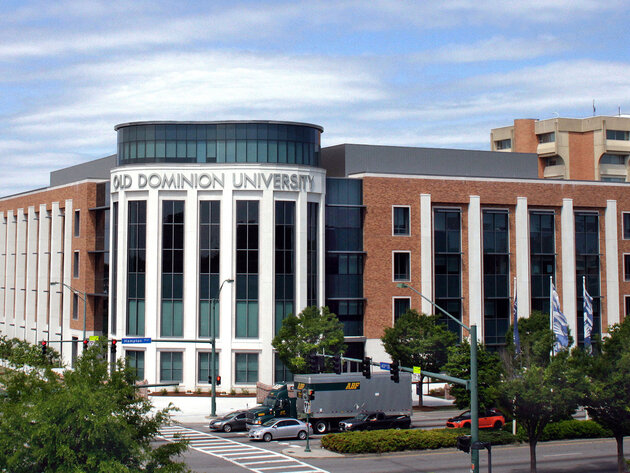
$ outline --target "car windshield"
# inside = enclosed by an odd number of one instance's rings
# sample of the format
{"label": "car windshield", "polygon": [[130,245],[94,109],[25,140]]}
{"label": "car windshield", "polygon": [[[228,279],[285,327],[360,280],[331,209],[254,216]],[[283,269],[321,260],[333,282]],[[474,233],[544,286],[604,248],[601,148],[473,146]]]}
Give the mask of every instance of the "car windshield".
{"label": "car windshield", "polygon": [[458,417],[463,418],[470,418],[470,410],[469,412],[468,410],[461,413],[460,413]]}
{"label": "car windshield", "polygon": [[272,426],[277,422],[277,419],[270,419],[262,424],[262,425],[267,427]]}
{"label": "car windshield", "polygon": [[239,413],[237,412],[233,412],[226,415],[221,419],[224,420],[228,420],[233,418]]}
{"label": "car windshield", "polygon": [[357,420],[362,421],[367,419],[369,414],[365,413],[360,413],[362,414],[358,414],[355,418]]}
{"label": "car windshield", "polygon": [[263,403],[263,406],[270,407],[274,407],[276,403],[276,397],[270,394],[267,398],[266,397]]}

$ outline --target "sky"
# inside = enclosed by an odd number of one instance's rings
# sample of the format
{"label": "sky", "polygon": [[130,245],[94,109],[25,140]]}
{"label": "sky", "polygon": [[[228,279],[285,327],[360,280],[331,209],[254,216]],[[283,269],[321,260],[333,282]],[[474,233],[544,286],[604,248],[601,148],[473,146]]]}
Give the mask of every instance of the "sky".
{"label": "sky", "polygon": [[587,117],[593,115],[593,100],[598,115],[630,114],[630,4],[625,0],[460,0],[420,1],[384,0],[287,1],[1,0],[0,5],[0,197],[47,186],[51,171],[116,153],[115,124],[146,120],[275,120],[309,122],[323,126],[322,146],[351,143],[489,150],[489,129],[512,124],[515,118]]}

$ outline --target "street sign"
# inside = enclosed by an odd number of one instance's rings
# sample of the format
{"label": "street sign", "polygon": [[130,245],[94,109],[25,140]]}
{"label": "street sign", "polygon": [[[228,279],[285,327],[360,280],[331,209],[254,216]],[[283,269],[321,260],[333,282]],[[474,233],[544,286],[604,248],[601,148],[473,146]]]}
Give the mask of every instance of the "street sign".
{"label": "street sign", "polygon": [[390,363],[380,362],[380,369],[382,370],[389,371],[390,369]]}
{"label": "street sign", "polygon": [[140,344],[151,343],[151,338],[122,338],[121,343],[126,344]]}
{"label": "street sign", "polygon": [[98,335],[94,335],[89,337],[89,341],[94,342],[92,341],[97,341],[99,340],[99,336]]}

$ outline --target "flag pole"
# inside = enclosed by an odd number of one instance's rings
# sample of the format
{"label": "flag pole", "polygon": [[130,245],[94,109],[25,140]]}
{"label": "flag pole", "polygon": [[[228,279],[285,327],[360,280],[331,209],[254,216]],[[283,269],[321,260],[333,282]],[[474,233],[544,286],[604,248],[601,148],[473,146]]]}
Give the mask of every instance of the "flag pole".
{"label": "flag pole", "polygon": [[[549,305],[550,325],[550,329],[553,334],[553,283],[552,276],[549,277],[550,283],[549,289],[550,297]],[[553,346],[555,345],[552,343],[551,351],[549,356],[553,357],[554,351]],[[553,340],[555,341],[555,334]]]}

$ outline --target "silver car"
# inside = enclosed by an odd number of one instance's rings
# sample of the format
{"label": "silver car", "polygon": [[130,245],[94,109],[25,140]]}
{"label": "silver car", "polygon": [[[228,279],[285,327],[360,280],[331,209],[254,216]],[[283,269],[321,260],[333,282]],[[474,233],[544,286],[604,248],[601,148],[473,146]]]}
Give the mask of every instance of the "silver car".
{"label": "silver car", "polygon": [[301,421],[291,418],[274,418],[265,422],[259,427],[250,428],[248,435],[251,440],[263,440],[269,443],[272,439],[287,438],[297,438],[301,440],[307,439],[307,429],[311,436],[313,432],[312,427]]}

